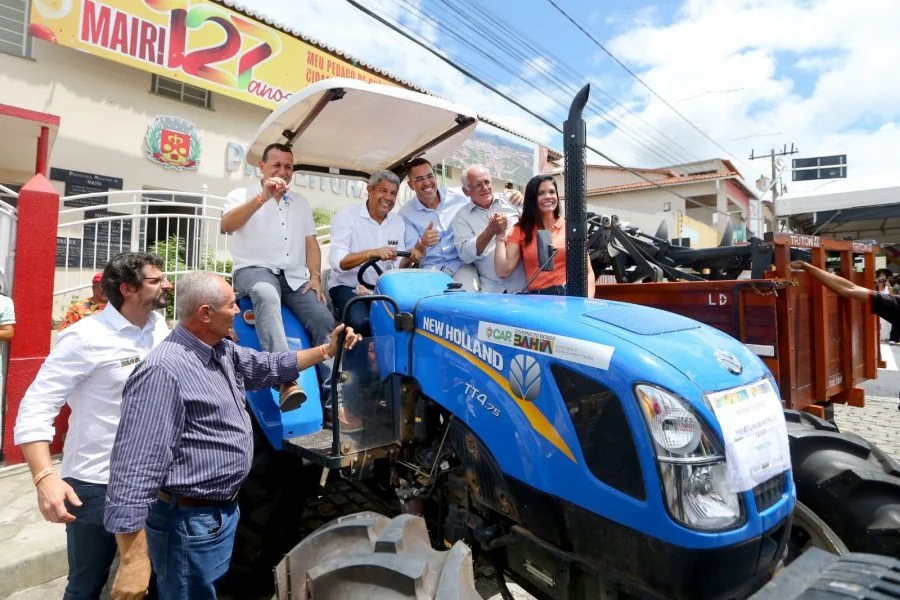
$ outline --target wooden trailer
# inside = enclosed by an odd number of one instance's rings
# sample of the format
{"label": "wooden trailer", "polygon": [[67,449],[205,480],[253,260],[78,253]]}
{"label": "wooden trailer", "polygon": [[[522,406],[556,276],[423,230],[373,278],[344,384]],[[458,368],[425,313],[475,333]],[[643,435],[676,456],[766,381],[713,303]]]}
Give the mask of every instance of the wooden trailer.
{"label": "wooden trailer", "polygon": [[597,285],[594,297],[651,306],[683,315],[720,329],[744,343],[761,357],[775,376],[786,408],[803,410],[823,418],[833,419],[831,403],[844,403],[854,406],[864,406],[863,382],[876,377],[880,362],[878,321],[868,304],[840,297],[820,285],[804,272],[790,270],[791,247],[810,250],[812,265],[834,268],[834,259],[839,258],[838,274],[868,289],[874,289],[876,245],[814,236],[768,233],[765,241],[773,246],[775,267],[762,279]]}

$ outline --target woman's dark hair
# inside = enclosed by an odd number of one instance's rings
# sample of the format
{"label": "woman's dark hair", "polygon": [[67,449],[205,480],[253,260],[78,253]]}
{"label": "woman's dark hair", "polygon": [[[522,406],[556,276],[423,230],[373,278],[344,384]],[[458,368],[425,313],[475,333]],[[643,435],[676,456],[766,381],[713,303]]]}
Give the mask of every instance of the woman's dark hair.
{"label": "woman's dark hair", "polygon": [[[524,245],[529,245],[537,229],[543,229],[543,224],[538,207],[538,194],[540,186],[544,181],[551,181],[558,197],[558,192],[557,185],[554,178],[550,175],[536,175],[526,185],[524,192],[523,210],[520,218],[518,224],[524,235]],[[553,212],[554,219],[558,219],[560,215],[560,206],[558,202]]]}
{"label": "woman's dark hair", "polygon": [[143,267],[148,265],[162,269],[164,264],[161,258],[155,254],[144,252],[126,252],[114,256],[107,264],[104,269],[101,282],[103,290],[109,301],[116,309],[120,310],[124,301],[119,287],[124,283],[139,288],[143,285]]}

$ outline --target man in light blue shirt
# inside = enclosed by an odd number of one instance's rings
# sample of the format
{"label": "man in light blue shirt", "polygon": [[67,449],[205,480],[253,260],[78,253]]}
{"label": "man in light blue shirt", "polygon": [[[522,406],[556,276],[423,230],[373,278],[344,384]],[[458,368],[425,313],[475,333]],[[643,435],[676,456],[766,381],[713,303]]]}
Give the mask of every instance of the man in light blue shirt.
{"label": "man in light blue shirt", "polygon": [[405,204],[399,212],[405,224],[405,243],[407,248],[415,248],[425,255],[421,263],[421,268],[443,271],[462,284],[464,289],[472,291],[477,290],[477,273],[471,265],[465,265],[459,256],[454,240],[453,230],[451,224],[458,211],[469,204],[468,198],[461,194],[453,194],[439,188],[431,163],[422,157],[411,161],[408,177],[408,184],[415,193],[415,197]]}

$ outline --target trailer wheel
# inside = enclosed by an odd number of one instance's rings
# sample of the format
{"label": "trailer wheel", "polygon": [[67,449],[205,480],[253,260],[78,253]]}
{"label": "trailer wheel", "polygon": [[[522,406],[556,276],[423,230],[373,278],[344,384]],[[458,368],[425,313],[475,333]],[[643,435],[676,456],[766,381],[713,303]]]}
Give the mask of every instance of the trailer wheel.
{"label": "trailer wheel", "polygon": [[794,479],[797,487],[798,500],[807,507],[838,536],[850,551],[871,553],[899,557],[900,553],[900,465],[876,446],[854,434],[842,433],[832,424],[809,414],[796,411],[785,411],[789,437]]}
{"label": "trailer wheel", "polygon": [[407,599],[480,600],[481,596],[475,590],[471,549],[459,541],[447,551],[432,550],[424,518],[406,514],[390,519],[374,512],[363,512],[337,519],[314,532],[293,549],[276,568],[276,597],[280,600],[303,598],[310,600],[341,600],[355,598],[377,598],[381,600]]}

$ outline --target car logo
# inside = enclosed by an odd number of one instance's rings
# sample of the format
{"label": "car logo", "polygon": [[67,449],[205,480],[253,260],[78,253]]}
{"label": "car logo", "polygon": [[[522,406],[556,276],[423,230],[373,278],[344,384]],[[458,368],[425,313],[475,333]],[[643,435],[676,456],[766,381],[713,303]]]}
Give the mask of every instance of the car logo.
{"label": "car logo", "polygon": [[718,362],[724,369],[735,375],[741,374],[743,369],[739,360],[731,353],[721,349],[716,349],[715,355]]}
{"label": "car logo", "polygon": [[511,390],[516,397],[525,400],[532,401],[540,394],[541,380],[540,366],[533,357],[519,354],[515,356],[512,360],[510,367],[509,380]]}

